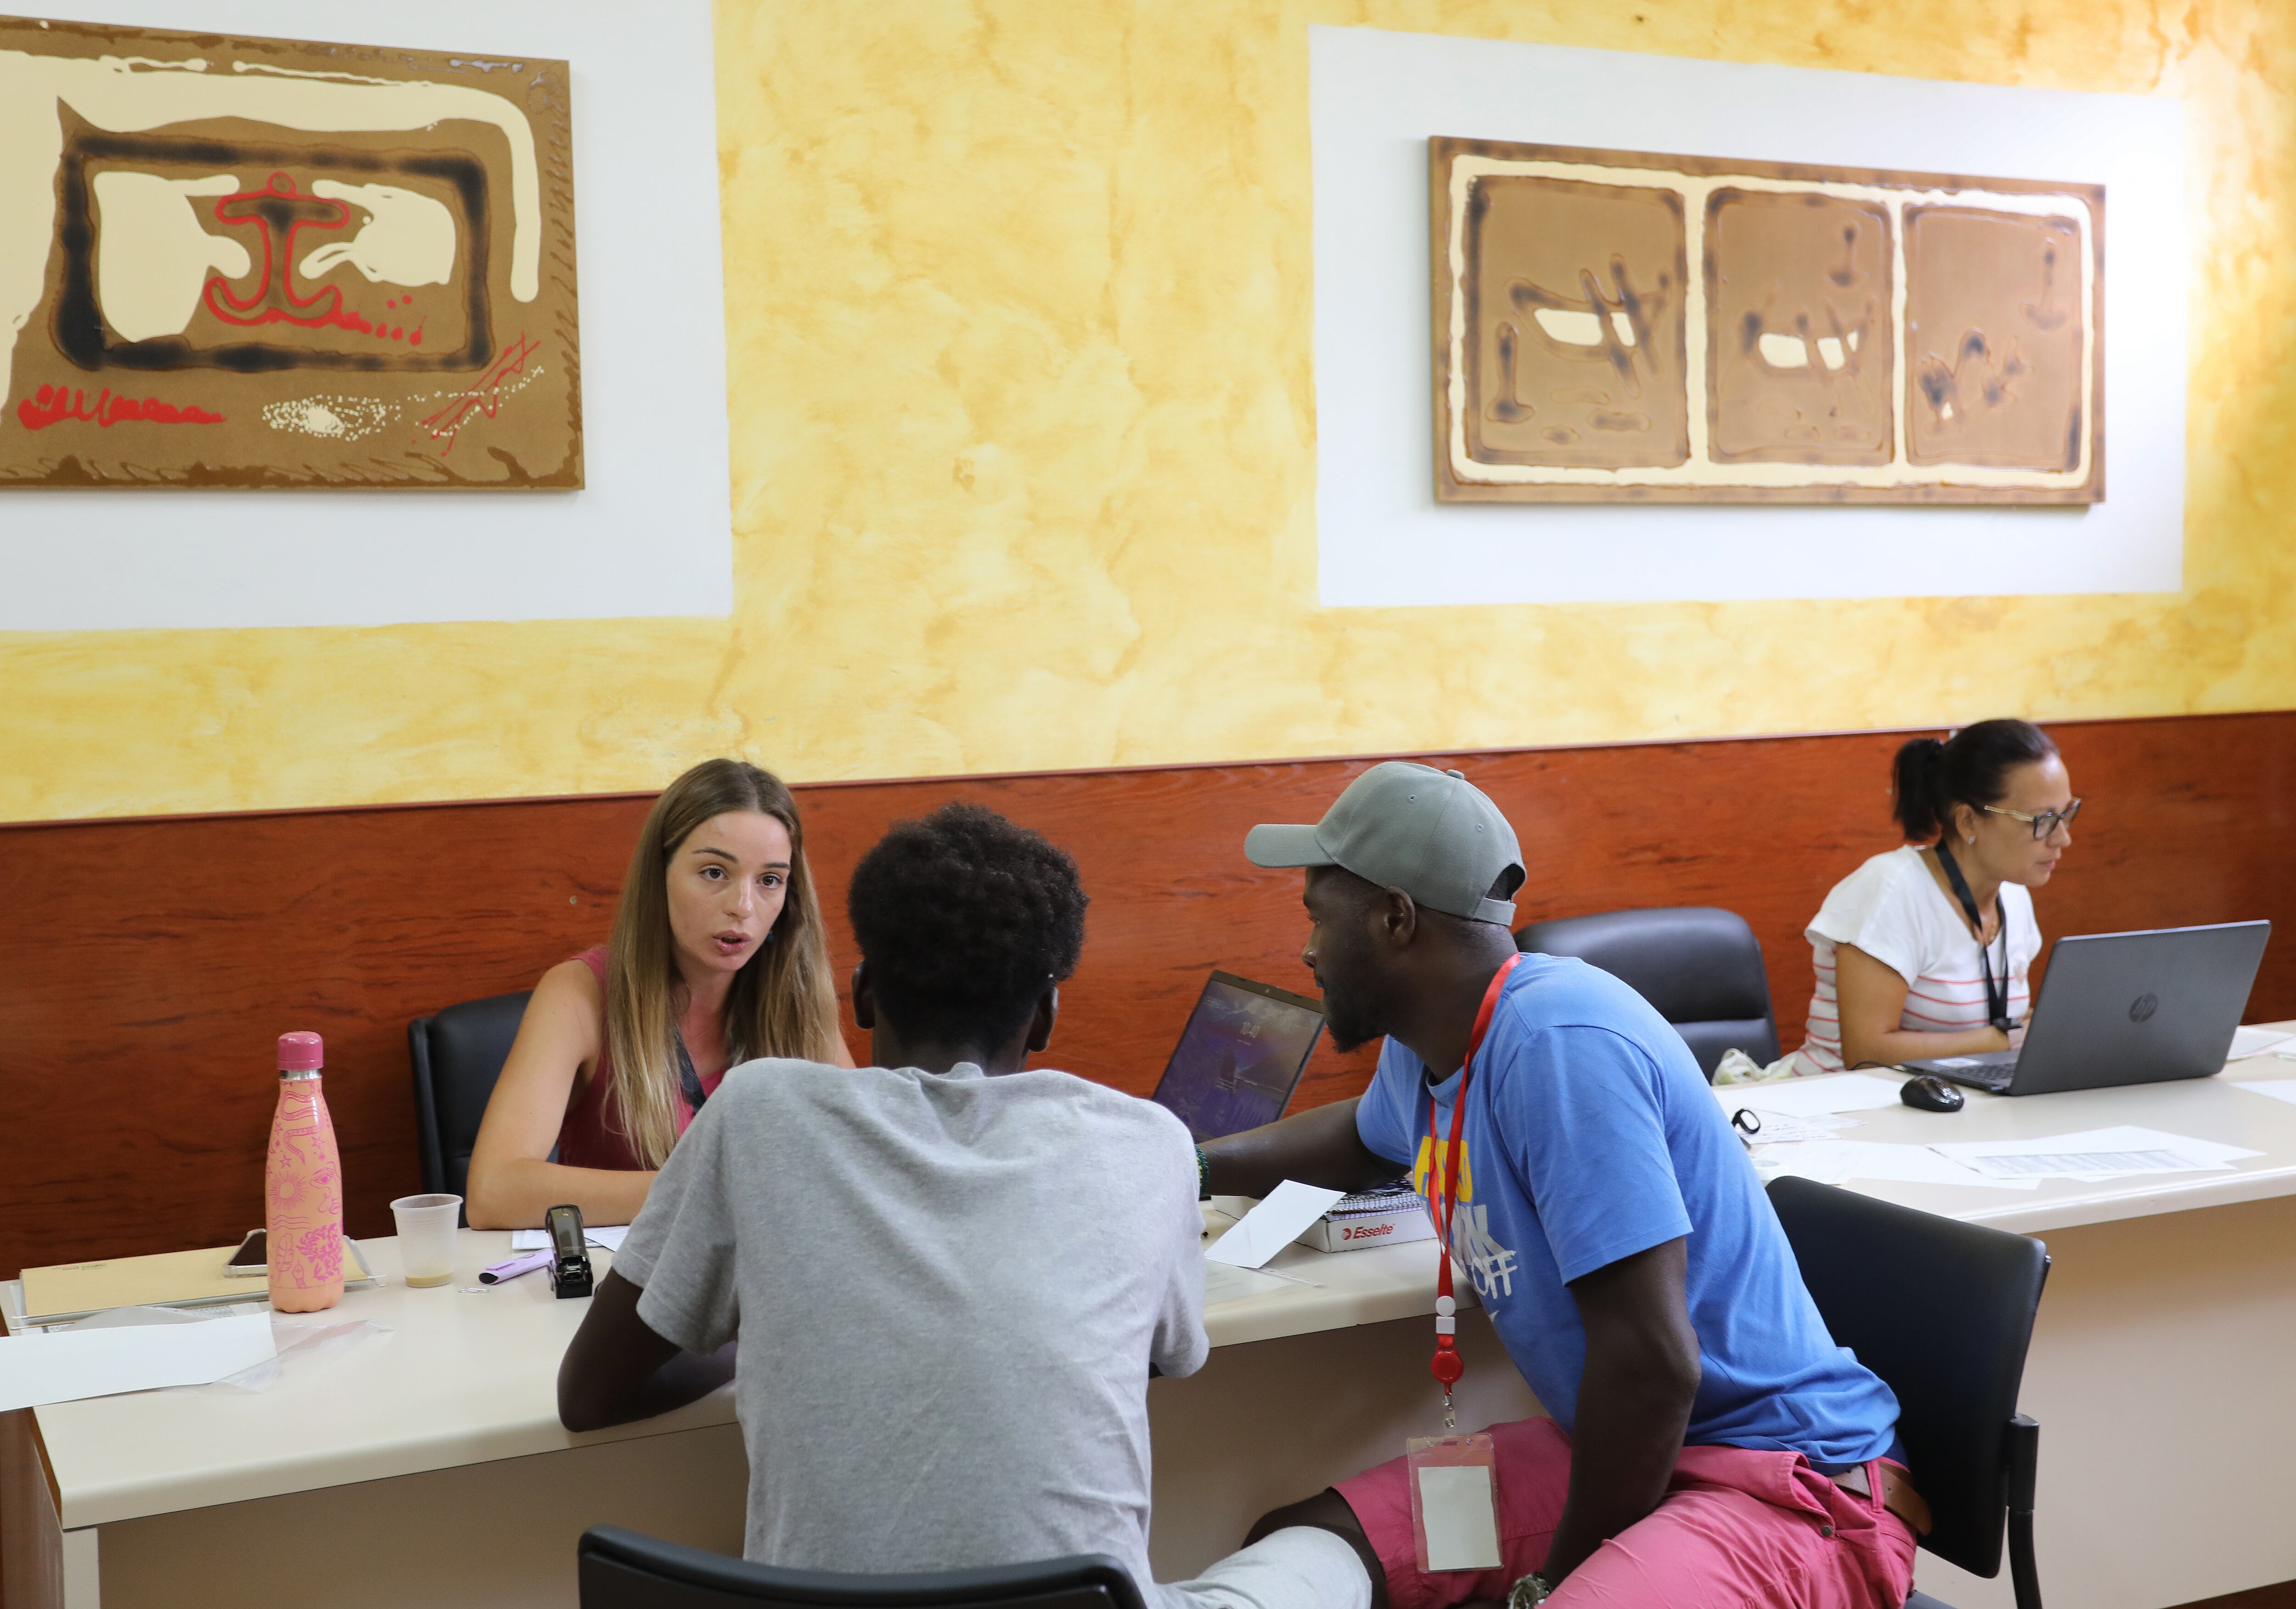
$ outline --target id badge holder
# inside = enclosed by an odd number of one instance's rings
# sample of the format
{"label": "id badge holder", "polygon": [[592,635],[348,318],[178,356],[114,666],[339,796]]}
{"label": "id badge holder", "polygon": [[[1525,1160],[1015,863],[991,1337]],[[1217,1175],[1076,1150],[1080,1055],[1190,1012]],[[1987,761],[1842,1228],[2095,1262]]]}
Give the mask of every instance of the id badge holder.
{"label": "id badge holder", "polygon": [[1406,1442],[1406,1468],[1418,1569],[1429,1572],[1496,1570],[1501,1564],[1496,1514],[1496,1478],[1495,1447],[1488,1433],[1411,1438]]}

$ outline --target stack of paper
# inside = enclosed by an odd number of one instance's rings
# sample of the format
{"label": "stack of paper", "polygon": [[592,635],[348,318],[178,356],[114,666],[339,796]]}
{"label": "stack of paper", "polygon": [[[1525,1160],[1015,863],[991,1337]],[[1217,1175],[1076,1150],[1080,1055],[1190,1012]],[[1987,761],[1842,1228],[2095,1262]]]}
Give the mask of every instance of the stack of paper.
{"label": "stack of paper", "polygon": [[1958,1142],[1933,1145],[1930,1149],[1997,1180],[2032,1181],[2043,1178],[2062,1178],[2089,1183],[2150,1174],[2231,1170],[2235,1161],[2261,1155],[2260,1152],[2135,1126],[2121,1126],[2030,1139]]}

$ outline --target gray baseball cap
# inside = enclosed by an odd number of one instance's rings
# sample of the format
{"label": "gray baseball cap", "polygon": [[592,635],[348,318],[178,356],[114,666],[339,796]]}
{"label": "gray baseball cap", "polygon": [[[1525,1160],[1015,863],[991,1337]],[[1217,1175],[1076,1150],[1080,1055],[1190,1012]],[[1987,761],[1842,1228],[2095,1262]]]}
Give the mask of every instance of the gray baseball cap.
{"label": "gray baseball cap", "polygon": [[1390,760],[1372,767],[1346,788],[1318,825],[1256,825],[1246,836],[1245,854],[1258,866],[1275,868],[1336,865],[1379,886],[1403,889],[1418,905],[1472,920],[1511,925],[1517,908],[1512,901],[1485,897],[1511,867],[1518,887],[1523,875],[1516,834],[1493,802],[1456,771],[1442,771],[1414,762]]}

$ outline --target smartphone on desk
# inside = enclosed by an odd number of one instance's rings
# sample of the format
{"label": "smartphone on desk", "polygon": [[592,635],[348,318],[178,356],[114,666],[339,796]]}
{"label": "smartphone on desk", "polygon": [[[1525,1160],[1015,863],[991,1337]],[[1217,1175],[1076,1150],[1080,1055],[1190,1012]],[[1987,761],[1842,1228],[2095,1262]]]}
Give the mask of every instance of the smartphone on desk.
{"label": "smartphone on desk", "polygon": [[249,1232],[226,1265],[225,1273],[232,1277],[267,1277],[267,1237],[266,1229],[258,1228]]}

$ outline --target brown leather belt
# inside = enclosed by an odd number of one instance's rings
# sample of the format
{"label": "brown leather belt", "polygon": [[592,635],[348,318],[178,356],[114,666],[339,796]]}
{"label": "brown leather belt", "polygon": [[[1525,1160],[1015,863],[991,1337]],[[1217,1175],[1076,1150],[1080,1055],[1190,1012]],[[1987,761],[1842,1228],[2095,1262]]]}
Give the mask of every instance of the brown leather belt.
{"label": "brown leather belt", "polygon": [[[1903,1520],[1919,1536],[1928,1535],[1933,1523],[1929,1506],[1911,1484],[1908,1477],[1893,1465],[1880,1462],[1882,1506]],[[1828,1477],[1838,1486],[1861,1498],[1872,1498],[1866,1465],[1861,1465]]]}

